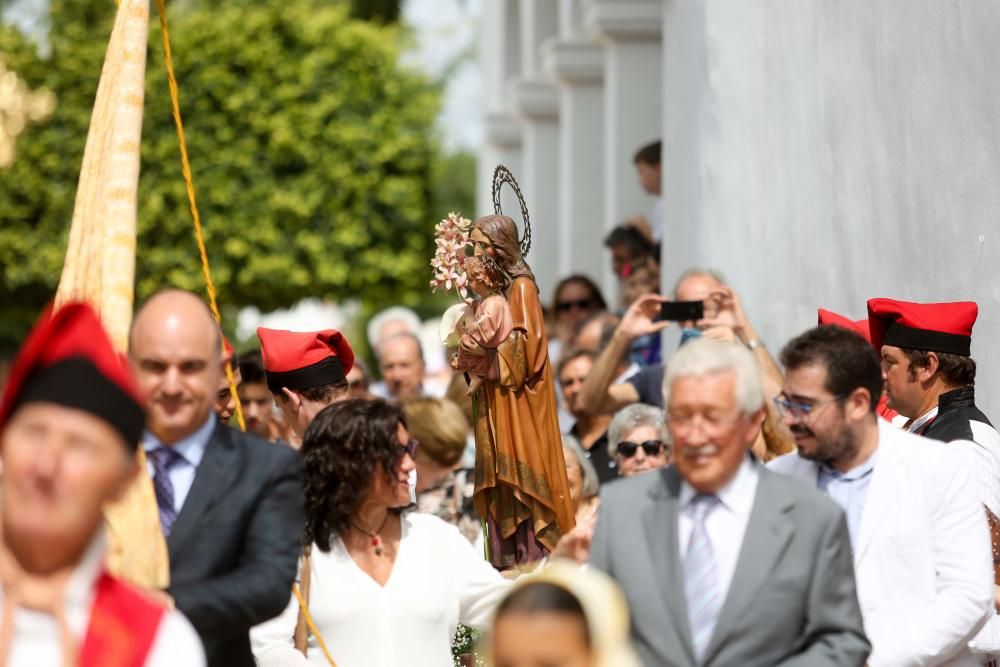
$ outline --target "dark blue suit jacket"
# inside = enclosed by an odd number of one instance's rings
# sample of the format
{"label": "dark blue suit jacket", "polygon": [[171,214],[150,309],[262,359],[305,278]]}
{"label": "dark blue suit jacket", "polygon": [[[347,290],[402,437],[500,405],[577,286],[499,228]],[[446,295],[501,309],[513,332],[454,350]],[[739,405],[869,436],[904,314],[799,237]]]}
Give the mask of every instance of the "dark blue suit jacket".
{"label": "dark blue suit jacket", "polygon": [[195,475],[194,481],[168,538],[171,583],[168,592],[174,598],[177,608],[191,621],[204,643],[209,667],[254,666],[248,635],[251,627],[278,615],[287,606],[300,552],[303,527],[303,507],[300,454],[285,445],[277,445],[218,424]]}

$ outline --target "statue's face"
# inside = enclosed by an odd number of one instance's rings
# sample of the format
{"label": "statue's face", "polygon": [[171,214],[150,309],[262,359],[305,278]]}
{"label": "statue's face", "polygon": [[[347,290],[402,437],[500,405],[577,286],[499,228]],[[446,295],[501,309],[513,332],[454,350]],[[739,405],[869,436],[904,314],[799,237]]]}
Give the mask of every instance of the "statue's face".
{"label": "statue's face", "polygon": [[474,255],[478,257],[487,254],[492,258],[495,257],[495,251],[489,238],[476,226],[470,233],[470,239],[473,244]]}

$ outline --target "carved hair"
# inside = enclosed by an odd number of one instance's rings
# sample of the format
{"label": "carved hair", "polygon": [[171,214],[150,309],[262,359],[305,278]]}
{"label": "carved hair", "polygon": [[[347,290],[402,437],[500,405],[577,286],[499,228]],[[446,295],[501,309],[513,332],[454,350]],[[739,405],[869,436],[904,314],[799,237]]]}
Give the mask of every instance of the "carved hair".
{"label": "carved hair", "polygon": [[473,229],[479,229],[490,241],[495,254],[495,262],[502,273],[511,281],[518,277],[524,276],[535,282],[535,277],[521,254],[516,224],[510,217],[501,215],[489,215],[478,219],[473,225]]}

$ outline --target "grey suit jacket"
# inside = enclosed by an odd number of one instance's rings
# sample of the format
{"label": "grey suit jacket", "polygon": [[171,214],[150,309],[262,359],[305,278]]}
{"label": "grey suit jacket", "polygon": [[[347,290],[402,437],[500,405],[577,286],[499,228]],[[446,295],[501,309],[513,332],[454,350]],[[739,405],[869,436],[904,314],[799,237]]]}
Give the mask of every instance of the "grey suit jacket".
{"label": "grey suit jacket", "polygon": [[[735,571],[702,665],[747,667],[785,665],[846,667],[864,664],[871,647],[864,634],[856,593],[849,538],[843,513],[832,501],[799,482],[774,474],[755,462],[759,475],[757,490]],[[693,653],[684,595],[683,572],[678,540],[679,476],[674,466],[608,484],[602,489],[600,511],[591,549],[590,563],[616,579],[626,595],[631,611],[632,635],[636,649],[645,666],[693,667],[698,664]]]}

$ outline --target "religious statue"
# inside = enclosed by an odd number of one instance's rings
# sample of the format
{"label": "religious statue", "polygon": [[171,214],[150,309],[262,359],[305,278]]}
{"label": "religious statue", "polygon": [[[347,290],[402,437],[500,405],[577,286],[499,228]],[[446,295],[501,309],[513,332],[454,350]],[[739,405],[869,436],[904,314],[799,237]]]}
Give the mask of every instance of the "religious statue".
{"label": "religious statue", "polygon": [[[524,258],[531,245],[531,229],[527,209],[514,177],[501,165],[494,174],[493,193],[495,215],[485,216],[468,225],[468,238],[455,240],[458,217],[450,216],[438,230],[438,247],[454,251],[456,244],[467,246],[472,278],[452,262],[436,257],[437,285],[455,284],[463,294],[469,284],[481,299],[460,315],[449,320],[463,330],[458,342],[457,366],[474,371],[466,375],[477,389],[473,394],[476,446],[475,506],[485,523],[489,560],[500,570],[537,562],[556,546],[559,538],[575,526],[558,423],[553,377],[537,284]],[[503,184],[510,184],[519,200],[525,230],[520,239],[515,221],[501,212],[500,191]],[[499,332],[506,334],[502,340],[482,343]],[[485,331],[475,325],[479,319],[487,319]],[[505,305],[488,301],[502,295]],[[442,242],[442,232],[451,240]]]}

